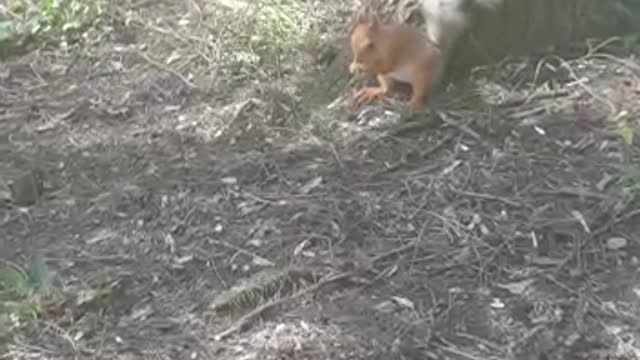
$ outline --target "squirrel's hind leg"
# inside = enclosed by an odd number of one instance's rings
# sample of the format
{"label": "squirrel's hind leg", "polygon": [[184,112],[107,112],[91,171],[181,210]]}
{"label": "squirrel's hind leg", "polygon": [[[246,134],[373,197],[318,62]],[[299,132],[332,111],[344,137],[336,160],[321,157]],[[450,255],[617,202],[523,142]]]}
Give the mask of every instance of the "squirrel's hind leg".
{"label": "squirrel's hind leg", "polygon": [[413,111],[421,109],[428,99],[432,92],[435,85],[435,82],[438,69],[436,67],[439,65],[437,59],[430,57],[413,68],[411,79],[412,94],[409,103],[409,108]]}

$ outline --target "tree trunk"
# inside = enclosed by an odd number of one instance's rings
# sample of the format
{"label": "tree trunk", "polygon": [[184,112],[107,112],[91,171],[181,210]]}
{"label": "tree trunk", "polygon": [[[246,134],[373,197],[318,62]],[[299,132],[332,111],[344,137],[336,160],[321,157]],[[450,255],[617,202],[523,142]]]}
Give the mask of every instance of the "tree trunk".
{"label": "tree trunk", "polygon": [[458,42],[448,71],[463,72],[473,66],[484,65],[500,60],[506,56],[529,55],[552,49],[561,53],[567,52],[571,44],[591,37],[604,38],[640,31],[640,0],[505,0],[504,4],[496,12],[480,14],[471,28]]}

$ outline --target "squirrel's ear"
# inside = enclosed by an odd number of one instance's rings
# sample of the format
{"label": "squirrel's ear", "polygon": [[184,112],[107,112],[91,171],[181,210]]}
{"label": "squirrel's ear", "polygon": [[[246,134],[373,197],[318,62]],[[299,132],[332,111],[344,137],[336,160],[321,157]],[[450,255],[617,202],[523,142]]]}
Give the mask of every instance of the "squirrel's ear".
{"label": "squirrel's ear", "polygon": [[377,30],[379,26],[380,22],[379,17],[375,14],[371,14],[373,15],[369,15],[368,23],[371,29],[373,30]]}
{"label": "squirrel's ear", "polygon": [[356,13],[355,18],[356,24],[360,25],[364,24],[368,24],[370,21],[370,16],[366,10],[365,9],[361,9]]}

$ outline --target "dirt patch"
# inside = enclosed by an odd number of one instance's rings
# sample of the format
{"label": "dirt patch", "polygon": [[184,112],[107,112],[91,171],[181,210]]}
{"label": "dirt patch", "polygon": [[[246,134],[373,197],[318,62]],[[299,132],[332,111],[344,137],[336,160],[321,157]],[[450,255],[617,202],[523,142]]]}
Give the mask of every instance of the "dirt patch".
{"label": "dirt patch", "polygon": [[[390,106],[372,105],[357,111],[358,122],[348,122],[348,98],[339,99],[331,106],[308,108],[298,100],[308,73],[301,58],[273,72],[229,60],[231,51],[217,59],[214,47],[201,44],[209,27],[197,17],[208,12],[166,2],[113,6],[113,18],[87,35],[86,41],[68,48],[43,48],[0,66],[0,192],[0,256],[15,261],[40,253],[55,270],[63,297],[45,317],[22,327],[10,337],[3,356],[14,359],[33,357],[60,358],[372,359],[632,359],[638,357],[638,202],[632,190],[623,191],[616,181],[629,163],[638,162],[637,144],[624,148],[614,125],[606,120],[623,111],[633,120],[640,88],[635,59],[590,58],[569,62],[547,88],[518,86],[534,77],[505,66],[503,79],[488,81],[478,72],[474,79],[445,91],[419,125],[396,136],[371,124],[392,123],[403,117]],[[249,305],[232,303],[233,312],[213,315],[209,305],[241,280],[269,269],[278,272],[292,267],[313,275],[264,297],[250,293]],[[34,167],[42,171],[44,192],[35,206],[20,207],[8,201],[8,182]],[[478,105],[465,101],[469,88],[484,88],[483,99],[508,97],[503,103]]]}

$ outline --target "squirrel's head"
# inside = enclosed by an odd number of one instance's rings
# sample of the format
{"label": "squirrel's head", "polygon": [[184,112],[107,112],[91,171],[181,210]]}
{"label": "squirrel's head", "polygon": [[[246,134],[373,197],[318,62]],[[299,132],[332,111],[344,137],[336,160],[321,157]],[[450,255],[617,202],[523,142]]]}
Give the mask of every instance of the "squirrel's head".
{"label": "squirrel's head", "polygon": [[378,61],[378,51],[376,41],[377,34],[380,30],[380,22],[377,16],[365,13],[360,11],[356,18],[356,25],[351,37],[351,47],[353,55],[353,60],[350,66],[350,71],[353,73],[360,70],[372,70]]}

